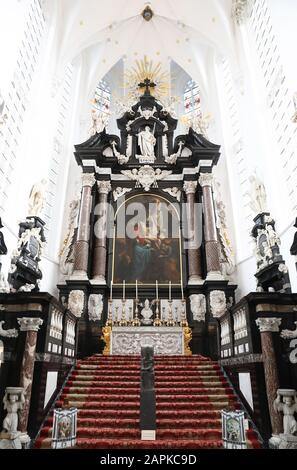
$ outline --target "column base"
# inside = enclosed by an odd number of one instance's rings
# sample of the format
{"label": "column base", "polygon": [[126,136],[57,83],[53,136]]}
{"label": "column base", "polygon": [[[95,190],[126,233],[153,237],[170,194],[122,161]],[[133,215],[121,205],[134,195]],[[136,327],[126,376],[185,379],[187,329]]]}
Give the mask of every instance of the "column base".
{"label": "column base", "polygon": [[223,275],[222,275],[220,271],[211,271],[207,274],[206,281],[226,281],[226,280]]}
{"label": "column base", "polygon": [[188,283],[189,286],[196,285],[203,285],[205,281],[206,280],[200,279],[202,278],[195,276],[193,276],[189,278]]}
{"label": "column base", "polygon": [[95,276],[94,278],[90,280],[90,284],[93,285],[105,285],[106,287],[106,281],[105,277],[101,276]]}
{"label": "column base", "polygon": [[145,440],[150,441],[156,440],[156,431],[154,430],[142,430],[141,433],[141,440]]}
{"label": "column base", "polygon": [[87,280],[89,279],[87,273],[84,271],[74,271],[72,275],[69,278],[69,280]]}

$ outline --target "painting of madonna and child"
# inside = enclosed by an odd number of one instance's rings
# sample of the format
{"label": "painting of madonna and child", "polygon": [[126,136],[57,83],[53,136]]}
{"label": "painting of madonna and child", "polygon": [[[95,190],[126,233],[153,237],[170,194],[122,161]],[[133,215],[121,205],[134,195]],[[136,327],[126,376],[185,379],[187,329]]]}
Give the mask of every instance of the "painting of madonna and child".
{"label": "painting of madonna and child", "polygon": [[113,284],[120,284],[124,281],[128,284],[135,284],[137,280],[140,285],[152,285],[158,280],[159,284],[181,284],[181,255],[179,218],[175,207],[165,199],[159,196],[141,194],[125,202],[118,212],[115,227],[113,269]]}

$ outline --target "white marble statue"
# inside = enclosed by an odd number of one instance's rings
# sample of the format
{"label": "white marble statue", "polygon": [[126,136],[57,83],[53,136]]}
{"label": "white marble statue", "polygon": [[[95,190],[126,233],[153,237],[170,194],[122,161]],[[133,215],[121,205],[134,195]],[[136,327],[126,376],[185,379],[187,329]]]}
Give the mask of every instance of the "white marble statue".
{"label": "white marble statue", "polygon": [[92,321],[100,321],[102,316],[103,308],[103,295],[101,294],[92,294],[89,296],[88,305],[88,312],[89,320]]}
{"label": "white marble statue", "polygon": [[249,180],[251,185],[250,192],[250,206],[253,211],[256,215],[267,211],[267,196],[265,187],[263,183],[258,177],[256,174],[250,176]]}
{"label": "white marble statue", "polygon": [[5,330],[4,331],[3,326],[5,322],[6,321],[0,321],[0,336],[3,337],[10,338],[14,338],[18,337],[18,331],[15,329]]}
{"label": "white marble statue", "polygon": [[[141,311],[141,316],[144,318],[140,321],[145,325],[151,325],[153,321],[153,311],[152,311],[150,303],[148,299],[146,299],[144,303],[144,306],[142,310]],[[154,303],[153,301],[152,304]]]}
{"label": "white marble statue", "polygon": [[211,117],[210,114],[204,116],[201,114],[194,116],[190,118],[189,125],[197,134],[201,134],[206,138],[208,138],[208,131],[210,124]]}
{"label": "white marble statue", "polygon": [[100,110],[93,109],[92,112],[92,125],[90,129],[90,135],[93,136],[102,132],[106,127],[108,123],[109,117],[109,115],[105,113],[98,111]]}
{"label": "white marble statue", "polygon": [[283,417],[283,426],[285,435],[297,435],[297,423],[294,414],[297,413],[297,396],[295,390],[277,390],[277,397],[274,402],[274,408],[276,412],[282,412],[284,416]]}
{"label": "white marble statue", "polygon": [[6,278],[2,272],[0,272],[0,293],[9,293],[10,291],[10,286]]}
{"label": "white marble statue", "polygon": [[19,388],[8,387],[6,390],[5,395],[3,400],[4,408],[7,412],[7,416],[5,418],[3,422],[3,431],[6,431],[8,433],[16,433],[18,429],[18,412],[23,409],[24,404],[25,400],[23,392],[23,389]]}
{"label": "white marble statue", "polygon": [[44,179],[42,179],[42,180],[33,185],[33,186],[30,193],[29,200],[29,216],[39,216],[43,208],[48,181]]}
{"label": "white marble statue", "polygon": [[138,144],[140,148],[141,152],[141,156],[146,157],[151,159],[155,159],[154,148],[156,144],[156,139],[153,132],[151,132],[150,127],[146,125],[145,130],[139,132],[138,135]]}
{"label": "white marble statue", "polygon": [[278,238],[277,234],[271,225],[267,225],[266,227],[268,234],[269,243],[270,247],[272,247],[276,245],[280,245],[281,242],[279,236]]}
{"label": "white marble statue", "polygon": [[60,262],[59,264],[61,273],[64,275],[71,275],[73,272],[74,262],[73,255],[72,250],[73,252],[74,239],[75,231],[77,224],[77,217],[79,212],[80,204],[79,199],[75,199],[71,201],[70,206],[67,235],[66,236],[63,243],[63,246],[60,252]]}

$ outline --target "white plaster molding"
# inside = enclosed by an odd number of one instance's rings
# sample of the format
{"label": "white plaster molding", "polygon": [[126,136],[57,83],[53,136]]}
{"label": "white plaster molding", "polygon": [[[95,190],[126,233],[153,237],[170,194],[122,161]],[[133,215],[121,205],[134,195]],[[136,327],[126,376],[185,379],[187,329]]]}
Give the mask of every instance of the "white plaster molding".
{"label": "white plaster molding", "polygon": [[190,296],[190,305],[191,311],[193,315],[193,320],[198,322],[205,321],[206,309],[206,299],[204,295],[202,294],[194,294]]}
{"label": "white plaster molding", "polygon": [[219,318],[225,314],[227,308],[226,297],[224,291],[216,290],[214,290],[210,292],[210,302],[211,312],[214,318]]}
{"label": "white plaster molding", "polygon": [[272,317],[264,317],[266,318],[261,317],[256,320],[256,323],[259,328],[260,332],[279,332],[279,328],[281,323],[281,319],[280,318]]}
{"label": "white plaster molding", "polygon": [[103,308],[103,295],[101,294],[92,294],[89,296],[88,305],[88,312],[89,320],[92,321],[100,321],[102,316]]}
{"label": "white plaster molding", "polygon": [[84,307],[84,292],[81,290],[74,290],[70,292],[68,300],[68,307],[71,312],[78,318],[82,315]]}
{"label": "white plaster molding", "polygon": [[19,318],[17,319],[20,326],[20,331],[35,331],[35,332],[39,331],[40,327],[43,323],[43,320],[39,318],[34,318],[22,317],[24,318]]}

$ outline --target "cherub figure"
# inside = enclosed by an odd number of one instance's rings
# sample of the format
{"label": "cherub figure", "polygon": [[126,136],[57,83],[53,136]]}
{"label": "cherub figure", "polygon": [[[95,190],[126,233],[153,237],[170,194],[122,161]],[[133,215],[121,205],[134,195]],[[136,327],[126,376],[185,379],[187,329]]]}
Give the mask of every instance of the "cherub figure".
{"label": "cherub figure", "polygon": [[283,403],[281,400],[281,392],[279,389],[277,392],[277,397],[274,402],[274,408],[276,412],[282,412],[284,416],[283,417],[283,422],[284,434],[291,435],[297,435],[297,423],[294,415],[297,411],[297,400],[296,391],[294,396],[287,394],[288,395],[283,394]]}

